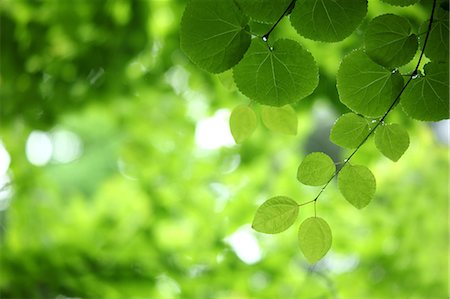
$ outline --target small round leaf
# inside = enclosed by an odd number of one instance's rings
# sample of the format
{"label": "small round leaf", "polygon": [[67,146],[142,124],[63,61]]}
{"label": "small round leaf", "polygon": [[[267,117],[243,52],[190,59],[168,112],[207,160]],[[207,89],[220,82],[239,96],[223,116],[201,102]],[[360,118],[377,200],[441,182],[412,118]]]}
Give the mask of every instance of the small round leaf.
{"label": "small round leaf", "polygon": [[291,14],[290,18],[292,26],[297,30],[299,34],[307,38],[318,41],[331,42],[341,41],[352,33],[362,21],[367,12],[367,0],[298,0]]}
{"label": "small round leaf", "polygon": [[285,230],[291,226],[295,221],[298,215],[299,205],[293,200],[287,197],[282,196],[278,196],[270,199],[263,203],[257,210],[253,221],[252,226],[256,231],[268,234],[274,234],[279,233]]}
{"label": "small round leaf", "polygon": [[336,121],[331,130],[330,136],[330,140],[337,145],[347,148],[356,148],[364,139],[368,135],[370,131],[368,122],[365,118],[353,113],[348,113],[343,115]]}
{"label": "small round leaf", "polygon": [[318,85],[318,68],[311,54],[300,46],[301,45],[292,40],[285,39],[277,40],[270,49],[268,44],[259,39],[253,39],[249,49],[244,57],[240,62],[233,70],[234,79],[239,90],[248,97],[262,104],[267,105],[280,107],[294,102],[311,94]]}
{"label": "small round leaf", "polygon": [[298,122],[297,115],[294,109],[289,105],[287,105],[282,107],[262,106],[261,111],[261,118],[265,126],[270,130],[274,132],[290,135],[297,135]]}
{"label": "small round leaf", "polygon": [[424,66],[425,75],[422,75],[412,80],[405,90],[403,94],[400,102],[404,111],[411,117],[418,120],[427,121],[436,121],[450,118],[449,103],[449,67],[448,63],[437,63],[431,62]]}
{"label": "small round leaf", "polygon": [[388,67],[397,67],[405,64],[412,60],[418,48],[418,41],[417,36],[411,33],[411,25],[407,19],[393,14],[386,14],[374,18],[369,24],[364,38],[366,52],[371,59],[379,64]]}
{"label": "small round leaf", "polygon": [[398,95],[401,89],[403,80],[398,72],[393,73],[389,70],[372,61],[362,50],[357,50],[344,57],[337,74],[337,88],[341,102],[354,111],[369,117],[378,117],[383,115],[392,104],[394,100]]}
{"label": "small round leaf", "polygon": [[247,139],[252,135],[255,130],[257,126],[257,118],[255,112],[251,108],[246,105],[240,105],[235,107],[232,112],[230,116],[230,130],[234,139],[236,143],[241,143]]}
{"label": "small round leaf", "polygon": [[308,262],[313,263],[318,261],[325,256],[331,247],[332,241],[332,235],[331,230],[328,224],[324,219],[317,217],[311,217],[302,222],[299,228],[298,236],[299,244],[300,248]]}
{"label": "small round leaf", "polygon": [[181,21],[180,38],[180,44],[182,49],[192,61],[200,67],[212,73],[220,73],[236,65],[242,58],[249,46],[251,38],[248,32],[248,19],[239,9],[233,1],[221,1],[193,0],[188,2]]}
{"label": "small round leaf", "polygon": [[297,179],[302,183],[306,185],[317,186],[325,185],[335,172],[336,171],[336,167],[332,159],[327,155],[321,152],[315,152],[306,156],[298,168],[297,175]]}
{"label": "small round leaf", "polygon": [[375,193],[376,187],[376,181],[374,176],[370,170],[366,166],[357,165],[353,166],[348,164],[343,167],[338,176],[338,186],[340,191],[346,200],[354,206],[359,209],[361,209],[368,205],[373,198]]}
{"label": "small round leaf", "polygon": [[[433,21],[430,33],[425,50],[425,55],[434,62],[449,62],[449,12],[441,8],[437,8],[436,15]],[[428,27],[429,19],[422,24],[420,28],[420,32],[422,48],[426,34]]]}
{"label": "small round leaf", "polygon": [[376,146],[381,153],[388,158],[395,162],[402,156],[409,146],[410,142],[408,132],[404,128],[397,124],[389,124],[387,125],[383,125],[377,128],[375,132],[375,142]]}

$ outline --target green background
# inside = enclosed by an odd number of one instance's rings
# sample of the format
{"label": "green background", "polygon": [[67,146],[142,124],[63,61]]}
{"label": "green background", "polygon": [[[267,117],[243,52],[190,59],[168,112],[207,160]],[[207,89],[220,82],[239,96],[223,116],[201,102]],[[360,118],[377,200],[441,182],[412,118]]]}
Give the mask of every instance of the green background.
{"label": "green background", "polygon": [[[333,234],[333,248],[322,261],[311,267],[298,248],[297,231],[301,221],[313,215],[312,205],[301,207],[297,223],[280,235],[264,235],[250,229],[256,208],[271,196],[286,195],[301,203],[313,199],[320,189],[301,185],[296,179],[297,168],[304,156],[313,151],[324,151],[336,161],[341,161],[350,153],[329,143],[329,130],[340,114],[348,111],[338,100],[335,84],[335,74],[343,55],[362,45],[362,29],[340,43],[328,44],[309,41],[298,36],[285,18],[270,38],[286,37],[296,39],[312,53],[319,65],[321,75],[318,89],[310,96],[294,105],[300,125],[296,137],[272,133],[260,121],[255,134],[242,145],[234,145],[227,124],[230,110],[248,100],[227,83],[227,76],[210,75],[193,65],[179,49],[179,23],[186,1],[54,0],[39,1],[5,0],[0,2],[0,121],[0,298],[226,298],[343,298],[347,299],[404,298],[448,298],[448,121],[435,124],[411,121],[397,106],[387,121],[403,124],[411,136],[411,145],[397,164],[382,156],[371,139],[351,161],[370,167],[377,180],[377,192],[371,204],[360,211],[345,202],[334,181],[319,199],[316,212],[330,224]],[[427,18],[430,2],[405,8],[397,8],[372,0],[369,4],[369,19],[389,11],[408,17],[415,29]],[[253,31],[265,32],[267,25],[252,24]],[[360,27],[367,28],[367,18]]]}

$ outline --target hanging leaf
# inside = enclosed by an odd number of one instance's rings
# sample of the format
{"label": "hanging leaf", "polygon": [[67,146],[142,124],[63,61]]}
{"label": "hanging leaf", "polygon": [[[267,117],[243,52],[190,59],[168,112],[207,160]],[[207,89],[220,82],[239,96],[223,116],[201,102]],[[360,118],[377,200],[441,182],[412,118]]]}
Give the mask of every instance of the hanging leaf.
{"label": "hanging leaf", "polygon": [[227,71],[221,73],[217,75],[217,76],[223,87],[230,91],[232,91],[236,89],[236,86],[234,82],[233,75],[231,70],[227,70]]}
{"label": "hanging leaf", "polygon": [[356,148],[364,139],[370,132],[369,127],[369,123],[365,118],[353,113],[348,113],[343,115],[336,121],[331,130],[330,136],[330,140],[337,145],[347,148]]}
{"label": "hanging leaf", "polygon": [[298,234],[299,246],[305,257],[309,263],[314,263],[318,261],[325,256],[331,247],[332,241],[332,235],[331,230],[328,224],[324,219],[317,217],[311,217],[302,222],[300,226]]}
{"label": "hanging leaf", "polygon": [[[436,15],[433,21],[431,29],[425,50],[425,55],[434,62],[449,62],[449,12],[441,8],[437,8]],[[428,27],[429,19],[422,24],[420,28],[420,32],[422,48],[426,34]]]}
{"label": "hanging leaf", "polygon": [[372,61],[362,50],[357,50],[344,57],[337,74],[337,88],[341,102],[354,111],[369,117],[377,117],[381,116],[386,112],[400,92],[403,80],[398,72],[393,73],[389,70]]}
{"label": "hanging leaf", "polygon": [[244,12],[247,15],[251,18],[256,21],[268,23],[275,23],[278,19],[284,12],[291,2],[291,0],[276,0],[278,1],[270,0],[235,0],[238,5]]}
{"label": "hanging leaf", "polygon": [[315,152],[306,156],[302,162],[299,166],[297,173],[297,179],[302,183],[306,185],[316,186],[320,186],[326,184],[336,171],[336,167],[332,159],[327,155],[321,152]]}
{"label": "hanging leaf", "polygon": [[241,143],[247,139],[252,135],[255,130],[257,126],[257,118],[255,112],[251,108],[246,105],[240,105],[235,107],[232,112],[230,116],[230,130],[234,139],[236,143]]}
{"label": "hanging leaf", "polygon": [[294,109],[289,105],[285,105],[287,106],[280,107],[262,106],[261,111],[261,118],[265,126],[270,130],[274,132],[290,135],[297,135],[298,122],[297,115]]}
{"label": "hanging leaf", "polygon": [[274,234],[279,233],[285,230],[291,226],[295,221],[298,215],[299,205],[293,200],[287,197],[282,196],[278,196],[270,199],[265,202],[257,209],[252,225],[253,229],[260,232],[270,234]]}
{"label": "hanging leaf", "polygon": [[273,48],[269,48],[268,44],[259,39],[254,39],[251,44],[249,49],[243,59],[233,70],[234,78],[239,90],[245,95],[261,104],[280,107],[305,97],[312,93],[318,84],[318,68],[311,54],[293,40],[283,39],[277,41],[273,44]]}
{"label": "hanging leaf", "polygon": [[220,73],[236,65],[242,58],[249,46],[251,37],[248,32],[248,19],[239,9],[233,1],[218,1],[192,0],[188,2],[181,21],[180,42],[182,49],[193,62],[202,68],[213,73]]}
{"label": "hanging leaf", "polygon": [[383,2],[396,6],[407,6],[412,5],[418,2],[420,0],[382,0]]}
{"label": "hanging leaf", "polygon": [[449,74],[448,63],[441,63],[441,64],[430,62],[424,66],[425,75],[422,75],[412,80],[411,82],[406,88],[402,96],[401,103],[403,110],[411,117],[418,120],[427,121],[436,121],[450,118],[449,105]]}
{"label": "hanging leaf", "polygon": [[411,33],[411,26],[409,22],[406,18],[391,14],[386,14],[377,17],[370,22],[367,29],[364,40],[366,52],[372,60],[381,65],[388,67],[397,67],[405,64],[412,60],[418,48],[418,40],[416,35]]}
{"label": "hanging leaf", "polygon": [[348,164],[343,167],[338,176],[338,186],[340,191],[346,200],[354,206],[359,209],[361,209],[368,205],[374,196],[376,188],[376,182],[375,178],[372,173],[367,167],[359,165],[355,165],[353,166]]}
{"label": "hanging leaf", "polygon": [[367,0],[297,0],[296,4],[290,16],[291,24],[297,31],[301,35],[307,38],[318,41],[331,42],[341,41],[352,33],[362,21],[367,13]]}
{"label": "hanging leaf", "polygon": [[383,125],[378,127],[375,132],[375,142],[376,146],[381,153],[388,158],[395,162],[402,156],[409,146],[409,137],[408,133],[404,128],[397,124],[389,124],[387,125]]}

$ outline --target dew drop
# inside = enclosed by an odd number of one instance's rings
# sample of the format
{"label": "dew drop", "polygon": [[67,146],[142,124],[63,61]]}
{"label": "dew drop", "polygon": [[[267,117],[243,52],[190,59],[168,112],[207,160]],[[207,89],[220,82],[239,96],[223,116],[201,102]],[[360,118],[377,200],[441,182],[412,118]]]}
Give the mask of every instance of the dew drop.
{"label": "dew drop", "polygon": [[263,36],[262,39],[265,43],[266,42],[268,41],[268,37],[267,36]]}
{"label": "dew drop", "polygon": [[378,121],[376,120],[375,119],[370,122],[375,123]]}
{"label": "dew drop", "polygon": [[412,77],[412,79],[415,79],[419,77],[419,75],[417,74],[413,74]]}
{"label": "dew drop", "polygon": [[273,47],[271,46],[269,47],[270,51],[273,51]]}

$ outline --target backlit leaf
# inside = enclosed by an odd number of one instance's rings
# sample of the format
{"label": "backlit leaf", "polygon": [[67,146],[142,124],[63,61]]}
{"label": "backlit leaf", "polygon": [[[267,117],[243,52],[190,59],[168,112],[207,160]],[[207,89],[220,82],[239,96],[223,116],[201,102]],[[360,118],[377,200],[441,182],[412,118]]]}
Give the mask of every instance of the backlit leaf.
{"label": "backlit leaf", "polygon": [[343,115],[336,121],[331,130],[330,136],[330,140],[337,145],[347,148],[356,148],[369,133],[369,123],[365,118],[353,113],[348,113]]}
{"label": "backlit leaf", "polygon": [[231,91],[236,90],[236,86],[234,80],[232,72],[232,70],[228,70],[226,71],[221,73],[217,75],[218,78],[221,83],[227,90]]}
{"label": "backlit leaf", "polygon": [[297,173],[297,179],[302,183],[306,185],[317,186],[325,185],[335,172],[336,171],[336,167],[332,159],[327,155],[321,152],[315,152],[306,156],[302,162],[299,166]]}
{"label": "backlit leaf", "polygon": [[331,247],[332,241],[332,235],[331,230],[328,224],[324,219],[317,217],[311,217],[302,222],[299,228],[298,236],[299,244],[300,248],[308,262],[313,263],[318,261],[325,256]]}
{"label": "backlit leaf", "polygon": [[244,12],[246,14],[254,20],[262,22],[271,23],[275,23],[287,8],[291,2],[291,0],[276,0],[278,1],[270,0],[235,0],[238,5]]}
{"label": "backlit leaf", "polygon": [[346,200],[354,206],[359,209],[361,209],[368,205],[373,198],[375,193],[376,187],[376,182],[375,178],[372,173],[367,167],[360,165],[355,165],[353,166],[348,164],[343,167],[338,176],[338,186],[340,191]]}
{"label": "backlit leaf", "polygon": [[409,146],[409,137],[408,133],[404,128],[397,124],[389,124],[387,125],[382,125],[377,128],[375,132],[375,142],[376,146],[381,153],[388,158],[395,162],[402,156]]}
{"label": "backlit leaf", "polygon": [[[436,12],[435,18],[432,25],[430,33],[425,50],[425,55],[434,62],[449,62],[449,13],[442,8],[438,8]],[[428,27],[429,19],[422,24],[420,28],[421,43],[423,48],[424,41]]]}
{"label": "backlit leaf", "polygon": [[220,73],[236,65],[242,58],[249,46],[251,37],[248,33],[247,18],[236,5],[233,1],[190,0],[186,7],[181,21],[180,42],[182,49],[192,61],[202,68],[213,73]]}
{"label": "backlit leaf", "polygon": [[442,63],[440,64],[431,62],[424,66],[424,70],[425,74],[413,79],[409,85],[406,88],[402,96],[401,103],[404,111],[411,117],[418,120],[429,121],[436,121],[450,118],[449,105],[449,72],[448,63]]}
{"label": "backlit leaf", "polygon": [[337,74],[337,88],[341,102],[354,111],[369,117],[378,117],[383,115],[392,104],[397,95],[399,94],[402,80],[401,75],[397,72],[393,73],[389,70],[372,61],[362,50],[357,50],[344,57]]}
{"label": "backlit leaf", "polygon": [[292,40],[285,39],[277,40],[270,49],[268,44],[259,39],[253,39],[249,49],[244,57],[240,62],[233,70],[234,78],[238,88],[242,93],[251,99],[265,105],[276,106],[283,106],[305,97],[312,93],[318,84],[318,68],[311,54],[296,42]]}
{"label": "backlit leaf", "polygon": [[241,143],[251,136],[255,130],[257,126],[257,118],[255,112],[251,108],[246,105],[240,105],[234,108],[230,116],[230,130],[234,139],[237,143]]}
{"label": "backlit leaf", "polygon": [[292,26],[297,30],[300,35],[313,40],[329,42],[336,42],[342,40],[353,32],[362,21],[367,12],[367,0],[298,0],[290,16]]}
{"label": "backlit leaf", "polygon": [[294,109],[289,105],[287,105],[282,107],[262,106],[261,111],[261,118],[265,126],[270,130],[274,132],[290,135],[297,135],[298,122],[297,115]]}
{"label": "backlit leaf", "polygon": [[418,45],[417,35],[411,33],[411,25],[407,19],[393,14],[386,14],[377,17],[370,22],[366,32],[364,41],[367,55],[374,61],[386,67],[395,67],[403,65],[411,61],[417,51]]}
{"label": "backlit leaf", "polygon": [[295,201],[287,197],[282,196],[278,196],[270,199],[265,202],[257,209],[252,225],[253,229],[260,232],[270,234],[274,234],[279,233],[285,230],[291,226],[295,221],[298,215],[299,206]]}

